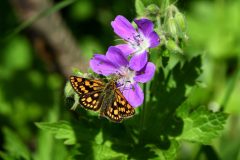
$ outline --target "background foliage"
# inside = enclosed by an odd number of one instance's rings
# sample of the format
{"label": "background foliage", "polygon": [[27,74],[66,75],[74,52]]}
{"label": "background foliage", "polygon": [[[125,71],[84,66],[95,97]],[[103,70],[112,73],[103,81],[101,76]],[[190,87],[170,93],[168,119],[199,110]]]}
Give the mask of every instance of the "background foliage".
{"label": "background foliage", "polygon": [[[79,0],[66,2],[56,0],[54,7],[43,12],[42,17],[57,11],[61,14],[68,28],[74,35],[84,57],[90,59],[93,53],[104,53],[109,45],[116,42],[110,23],[116,15],[123,15],[130,19],[144,15],[151,11],[153,18],[158,5],[160,11],[170,4],[175,4],[181,13],[187,17],[186,34],[188,38],[184,37],[185,33],[177,35],[181,43],[176,46],[176,36],[158,31],[161,36],[162,44],[159,48],[151,51],[151,60],[159,67],[153,80],[144,87],[146,94],[146,100],[143,105],[137,109],[138,114],[132,118],[120,124],[114,124],[105,119],[99,119],[97,115],[79,108],[74,113],[69,109],[74,103],[74,98],[65,98],[63,93],[66,79],[63,75],[57,72],[51,71],[37,53],[25,31],[32,23],[21,23],[10,2],[6,1],[0,1],[0,41],[1,45],[0,58],[0,157],[7,160],[20,159],[48,160],[55,159],[59,160],[72,159],[212,159],[240,159],[240,141],[239,137],[240,125],[240,110],[239,106],[240,84],[240,32],[239,28],[240,2],[236,0],[227,1],[221,0],[209,1],[205,0],[199,1],[180,1],[168,4],[163,1],[153,1],[146,0],[126,1],[99,1]],[[162,31],[166,31],[170,28],[165,25]]]}

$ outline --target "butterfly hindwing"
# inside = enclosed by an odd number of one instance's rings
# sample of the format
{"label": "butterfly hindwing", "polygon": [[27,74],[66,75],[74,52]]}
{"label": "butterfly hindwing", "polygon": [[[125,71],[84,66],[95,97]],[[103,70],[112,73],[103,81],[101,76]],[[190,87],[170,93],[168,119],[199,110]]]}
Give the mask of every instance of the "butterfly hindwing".
{"label": "butterfly hindwing", "polygon": [[100,109],[103,99],[102,94],[102,90],[98,90],[100,91],[94,91],[87,94],[82,95],[79,99],[79,103],[83,106],[83,108],[95,111],[98,111]]}
{"label": "butterfly hindwing", "polygon": [[118,104],[115,99],[111,104],[109,104],[105,111],[104,115],[109,119],[114,122],[121,122],[123,118],[122,117],[120,114]]}

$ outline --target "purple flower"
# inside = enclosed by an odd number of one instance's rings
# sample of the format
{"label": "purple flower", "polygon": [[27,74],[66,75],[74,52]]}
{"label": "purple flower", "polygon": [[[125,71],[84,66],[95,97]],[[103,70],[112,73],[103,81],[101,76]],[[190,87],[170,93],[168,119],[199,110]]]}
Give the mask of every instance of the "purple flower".
{"label": "purple flower", "polygon": [[154,27],[153,23],[149,20],[148,19],[144,19],[134,20],[134,21],[138,27],[137,31],[130,22],[124,17],[120,15],[115,18],[115,20],[111,22],[111,24],[113,28],[115,33],[126,41],[126,44],[122,44],[115,46],[120,49],[121,49],[124,54],[127,58],[131,53],[132,57],[130,60],[129,65],[133,70],[139,71],[146,65],[148,58],[148,54],[147,52],[148,48],[153,48],[159,45],[160,41],[160,39],[156,32],[154,31]]}
{"label": "purple flower", "polygon": [[107,51],[106,55],[96,54],[94,56],[90,61],[90,66],[95,73],[104,75],[106,76],[114,74],[120,77],[117,81],[117,85],[127,100],[133,107],[137,107],[141,105],[143,103],[144,95],[142,90],[138,84],[138,82],[142,83],[146,83],[147,81],[151,80],[154,75],[155,70],[155,66],[154,64],[150,62],[146,63],[144,67],[139,71],[136,71],[131,68],[127,59],[124,55],[121,50],[115,47],[109,47],[108,51]]}

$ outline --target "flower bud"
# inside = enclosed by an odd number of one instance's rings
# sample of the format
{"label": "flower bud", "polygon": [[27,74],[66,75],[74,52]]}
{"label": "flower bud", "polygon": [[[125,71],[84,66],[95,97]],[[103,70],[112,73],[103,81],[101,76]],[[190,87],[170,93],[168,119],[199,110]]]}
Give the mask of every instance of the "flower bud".
{"label": "flower bud", "polygon": [[147,11],[151,14],[155,14],[155,15],[159,13],[160,10],[158,6],[154,4],[149,4],[151,5],[148,5],[146,9],[147,9]]}
{"label": "flower bud", "polygon": [[180,32],[185,32],[186,30],[186,22],[185,18],[183,14],[179,12],[177,12],[174,17],[175,21],[177,24],[180,30]]}
{"label": "flower bud", "polygon": [[79,95],[75,93],[70,83],[71,82],[67,82],[65,86],[64,91],[66,99],[66,101],[65,105],[69,108],[71,108],[71,110],[75,110],[77,107],[79,103],[78,104],[79,100]]}
{"label": "flower bud", "polygon": [[65,96],[68,97],[72,96],[74,94],[74,90],[72,88],[71,84],[68,82],[67,82],[64,89]]}
{"label": "flower bud", "polygon": [[166,45],[167,49],[173,52],[183,53],[182,49],[177,45],[175,41],[171,40],[168,40],[166,43]]}
{"label": "flower bud", "polygon": [[170,33],[173,37],[176,37],[177,35],[177,24],[175,22],[174,18],[170,17],[167,22],[167,26]]}

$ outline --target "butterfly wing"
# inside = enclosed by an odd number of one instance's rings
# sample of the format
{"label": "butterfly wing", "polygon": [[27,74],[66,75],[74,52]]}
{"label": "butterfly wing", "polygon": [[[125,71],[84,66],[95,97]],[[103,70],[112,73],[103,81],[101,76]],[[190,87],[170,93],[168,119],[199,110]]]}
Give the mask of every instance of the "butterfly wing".
{"label": "butterfly wing", "polygon": [[85,78],[74,76],[70,76],[70,82],[75,91],[80,95],[86,94],[89,93],[96,91],[98,91],[103,90],[105,83],[101,81],[96,79],[94,80],[90,80]]}
{"label": "butterfly wing", "polygon": [[107,118],[114,122],[120,122],[124,119],[122,118],[128,118],[134,115],[135,114],[135,110],[127,101],[120,91],[121,90],[115,89],[114,97],[112,103],[110,103],[106,109],[105,113],[104,113]]}
{"label": "butterfly wing", "polygon": [[114,101],[111,101],[113,102],[109,104],[105,111],[104,116],[111,120],[111,121],[116,122],[118,123],[122,121],[123,118],[122,117],[119,112],[119,108],[117,103],[114,99]]}
{"label": "butterfly wing", "polygon": [[119,112],[122,117],[128,118],[134,115],[135,114],[135,110],[128,102],[119,89],[117,89],[115,90],[116,104],[117,102]]}
{"label": "butterfly wing", "polygon": [[102,90],[98,91],[94,91],[83,95],[79,98],[79,103],[86,109],[92,110],[94,111],[98,111],[101,107],[103,99],[102,92]]}
{"label": "butterfly wing", "polygon": [[91,80],[85,78],[74,76],[70,76],[70,82],[75,91],[80,95],[79,102],[82,106],[86,109],[97,111],[101,106],[102,101],[103,99],[102,94],[103,88],[104,90],[105,83],[97,79]]}

